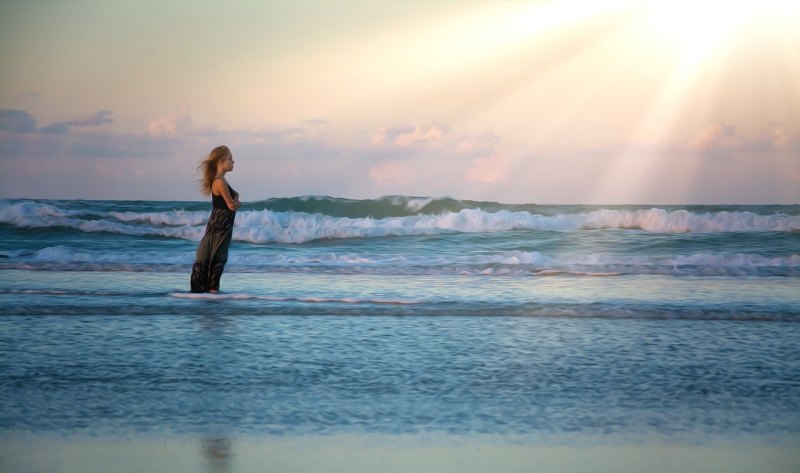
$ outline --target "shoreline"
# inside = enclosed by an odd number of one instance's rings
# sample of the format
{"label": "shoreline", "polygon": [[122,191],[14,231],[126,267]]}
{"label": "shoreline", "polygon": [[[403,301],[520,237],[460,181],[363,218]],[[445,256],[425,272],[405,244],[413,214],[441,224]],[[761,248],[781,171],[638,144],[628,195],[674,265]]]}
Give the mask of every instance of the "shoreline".
{"label": "shoreline", "polygon": [[800,464],[800,439],[790,437],[764,442],[764,437],[736,438],[699,444],[677,443],[668,439],[649,441],[638,438],[623,442],[581,437],[546,437],[536,442],[513,436],[493,435],[387,435],[339,434],[320,436],[244,436],[240,435],[178,436],[137,435],[107,438],[93,436],[25,433],[18,435],[0,434],[0,471],[43,471],[65,473],[107,471],[112,464],[116,472],[162,471],[181,472],[212,471],[243,473],[261,471],[302,472],[405,472],[409,471],[508,472],[544,471],[555,472],[692,472],[794,472]]}

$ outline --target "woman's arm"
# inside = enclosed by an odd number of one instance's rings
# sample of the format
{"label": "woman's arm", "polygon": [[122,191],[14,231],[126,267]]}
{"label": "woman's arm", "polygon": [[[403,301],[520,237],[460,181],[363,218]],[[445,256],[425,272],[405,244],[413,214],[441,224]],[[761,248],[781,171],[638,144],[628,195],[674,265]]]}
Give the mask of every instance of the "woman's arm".
{"label": "woman's arm", "polygon": [[223,197],[229,209],[233,211],[237,210],[241,205],[238,199],[234,200],[231,195],[229,191],[227,183],[222,178],[213,181],[212,186],[212,191],[219,195]]}

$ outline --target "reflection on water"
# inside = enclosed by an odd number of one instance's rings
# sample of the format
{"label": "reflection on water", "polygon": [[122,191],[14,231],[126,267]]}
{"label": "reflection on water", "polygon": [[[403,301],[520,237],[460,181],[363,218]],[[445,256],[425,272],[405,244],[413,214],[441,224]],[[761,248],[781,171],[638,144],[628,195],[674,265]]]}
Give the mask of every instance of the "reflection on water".
{"label": "reflection on water", "polygon": [[236,452],[230,438],[220,435],[193,438],[146,436],[111,438],[92,436],[41,436],[21,435],[0,435],[0,472],[116,473],[168,472],[173,473],[223,472],[228,473],[275,472],[375,473],[440,472],[479,473],[499,471],[537,471],[567,473],[603,472],[628,473],[676,473],[683,472],[734,473],[796,473],[800,464],[800,447],[796,436],[766,445],[760,437],[743,437],[734,442],[727,441],[705,445],[640,438],[634,441],[619,443],[596,437],[541,437],[537,440],[505,436],[466,436],[342,435],[297,437],[253,436],[236,436]]}
{"label": "reflection on water", "polygon": [[238,439],[242,435],[326,435],[349,431],[386,434],[413,434],[421,432],[503,434],[578,433],[629,436],[656,433],[680,439],[746,433],[797,435],[800,430],[800,365],[786,361],[800,359],[800,330],[796,323],[713,320],[621,320],[515,317],[299,317],[290,315],[218,317],[136,316],[0,317],[0,432],[17,430],[105,435],[167,431],[182,434]]}
{"label": "reflection on water", "polygon": [[205,463],[208,473],[230,473],[233,471],[232,464],[233,453],[232,452],[232,442],[229,438],[223,437],[206,437],[201,440],[201,453]]}

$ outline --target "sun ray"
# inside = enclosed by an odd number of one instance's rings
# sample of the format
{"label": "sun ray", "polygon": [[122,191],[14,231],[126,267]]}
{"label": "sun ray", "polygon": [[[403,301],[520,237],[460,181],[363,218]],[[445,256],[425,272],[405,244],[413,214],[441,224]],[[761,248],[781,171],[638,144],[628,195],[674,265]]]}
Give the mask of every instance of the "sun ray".
{"label": "sun ray", "polygon": [[[673,55],[674,61],[671,73],[661,81],[662,86],[647,108],[637,127],[630,132],[626,145],[607,167],[595,190],[592,200],[598,201],[612,199],[620,203],[640,201],[643,195],[653,194],[653,187],[668,186],[673,199],[687,198],[697,170],[697,160],[680,160],[682,181],[669,180],[661,171],[678,166],[678,162],[664,162],[673,159],[668,141],[676,135],[675,131],[681,122],[689,120],[689,116],[695,121],[707,113],[713,98],[706,95],[700,103],[690,103],[689,98],[701,77],[708,83],[710,65],[724,55],[723,49],[744,21],[746,12],[738,2],[672,2],[654,2],[648,10],[642,12],[641,29],[636,35],[640,38],[650,38],[649,45],[661,44],[663,53]],[[707,85],[706,90],[713,91],[716,87]]]}
{"label": "sun ray", "polygon": [[[552,169],[578,168],[587,177],[580,191],[586,200],[626,202],[638,200],[652,185],[656,174],[667,167],[657,146],[700,129],[718,108],[719,83],[725,79],[723,67],[733,39],[748,20],[753,2],[672,2],[654,1],[585,2],[559,1],[524,3],[479,3],[399,24],[366,40],[358,35],[316,51],[323,62],[314,67],[323,73],[308,74],[313,100],[340,111],[342,119],[366,127],[402,116],[407,120],[440,120],[466,132],[484,132],[488,127],[503,131],[503,139],[513,146],[515,142],[536,150],[537,158],[554,160],[571,152],[597,152],[567,165],[552,165]],[[542,163],[520,156],[497,164],[507,166],[507,175],[530,174]],[[330,90],[345,89],[355,82],[362,84],[357,95],[331,94]],[[611,148],[621,149],[615,156],[610,156]],[[683,175],[694,170],[687,164]]]}

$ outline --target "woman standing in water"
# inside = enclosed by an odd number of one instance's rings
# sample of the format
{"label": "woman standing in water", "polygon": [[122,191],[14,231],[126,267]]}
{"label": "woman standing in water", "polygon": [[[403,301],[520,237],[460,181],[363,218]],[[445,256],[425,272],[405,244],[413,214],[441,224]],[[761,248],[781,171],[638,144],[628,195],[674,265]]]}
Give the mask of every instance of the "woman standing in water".
{"label": "woman standing in water", "polygon": [[220,146],[211,150],[207,159],[201,163],[198,169],[202,172],[201,189],[205,195],[212,194],[212,211],[210,215],[204,236],[200,242],[198,247],[190,281],[192,292],[200,293],[207,292],[215,293],[219,292],[220,279],[228,256],[228,248],[232,238],[233,227],[236,211],[240,207],[239,194],[226,182],[225,173],[233,171],[234,163],[232,154],[227,146]]}

